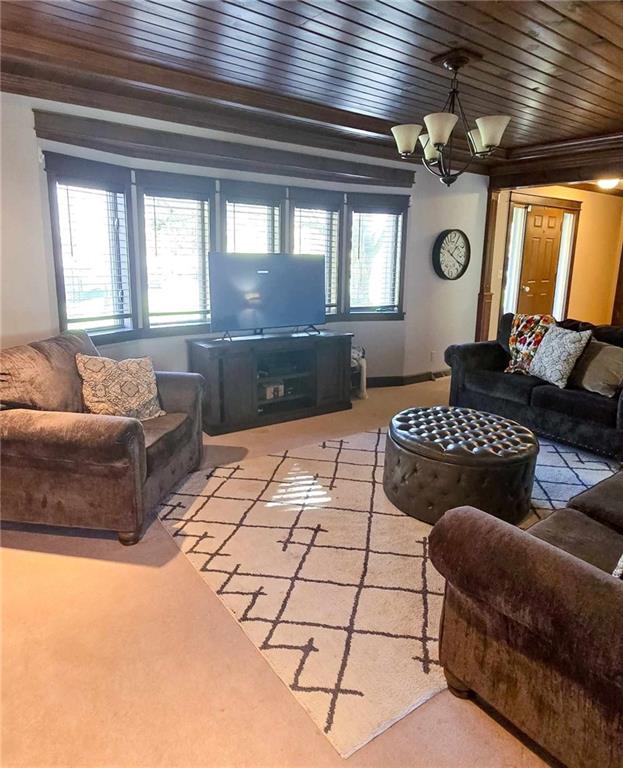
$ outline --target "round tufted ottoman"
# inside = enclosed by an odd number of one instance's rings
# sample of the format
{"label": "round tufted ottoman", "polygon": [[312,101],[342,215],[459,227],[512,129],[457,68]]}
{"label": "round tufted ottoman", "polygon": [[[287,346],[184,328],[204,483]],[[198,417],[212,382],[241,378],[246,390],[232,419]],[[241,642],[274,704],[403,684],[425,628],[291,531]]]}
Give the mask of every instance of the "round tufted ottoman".
{"label": "round tufted ottoman", "polygon": [[463,505],[473,506],[511,523],[518,523],[529,511],[538,446],[536,438],[530,430],[515,422],[496,415],[459,407],[438,406],[430,408],[413,408],[400,412],[391,419],[386,446],[383,485],[387,497],[399,510],[433,525],[447,509]]}

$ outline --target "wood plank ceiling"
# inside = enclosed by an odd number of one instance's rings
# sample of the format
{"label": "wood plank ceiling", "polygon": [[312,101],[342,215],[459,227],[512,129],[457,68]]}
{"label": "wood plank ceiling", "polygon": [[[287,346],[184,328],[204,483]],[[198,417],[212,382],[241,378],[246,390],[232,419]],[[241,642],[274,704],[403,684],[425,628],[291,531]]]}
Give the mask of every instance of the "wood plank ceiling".
{"label": "wood plank ceiling", "polygon": [[512,1],[435,2],[431,0],[312,0],[308,2],[152,0],[32,2],[2,2],[2,89],[217,127],[385,157],[395,157],[388,127],[399,122],[421,122],[423,115],[441,109],[449,86],[448,74],[430,58],[456,47],[468,48],[483,56],[460,73],[461,95],[469,118],[497,112],[513,116],[497,162],[537,161],[545,153],[539,145],[561,142],[559,155],[598,149],[610,160],[621,154],[623,134],[623,2]]}

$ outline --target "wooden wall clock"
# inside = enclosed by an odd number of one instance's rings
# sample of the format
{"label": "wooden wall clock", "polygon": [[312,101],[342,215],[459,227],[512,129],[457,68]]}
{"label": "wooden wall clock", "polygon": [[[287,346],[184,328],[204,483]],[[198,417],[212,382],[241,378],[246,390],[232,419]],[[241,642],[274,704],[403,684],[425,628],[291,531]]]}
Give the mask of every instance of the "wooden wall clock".
{"label": "wooden wall clock", "polygon": [[466,272],[470,259],[470,243],[468,237],[463,231],[456,229],[448,229],[441,232],[437,237],[433,246],[432,259],[434,270],[439,277],[449,280],[457,280]]}

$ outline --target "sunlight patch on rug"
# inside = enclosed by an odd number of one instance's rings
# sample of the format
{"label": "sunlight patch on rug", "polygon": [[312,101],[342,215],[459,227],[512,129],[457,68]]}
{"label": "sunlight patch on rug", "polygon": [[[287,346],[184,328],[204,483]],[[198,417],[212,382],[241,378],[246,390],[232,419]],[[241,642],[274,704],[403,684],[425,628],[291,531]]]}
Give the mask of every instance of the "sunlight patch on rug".
{"label": "sunlight patch on rug", "polygon": [[[341,755],[347,756],[446,687],[438,658],[438,631],[444,584],[427,557],[430,526],[401,513],[386,499],[382,488],[385,430],[376,430],[256,459],[205,468],[190,475],[160,509],[160,519],[188,558],[237,619],[245,632]],[[534,492],[535,512],[526,523],[542,518],[568,498],[613,472],[614,463],[542,440]]]}

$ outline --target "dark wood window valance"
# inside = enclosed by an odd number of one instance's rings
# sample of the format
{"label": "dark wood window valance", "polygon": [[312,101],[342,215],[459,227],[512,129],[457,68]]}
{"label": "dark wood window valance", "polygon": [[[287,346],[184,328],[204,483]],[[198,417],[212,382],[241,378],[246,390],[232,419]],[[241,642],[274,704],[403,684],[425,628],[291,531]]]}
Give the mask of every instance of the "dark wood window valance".
{"label": "dark wood window valance", "polygon": [[411,187],[414,177],[414,170],[396,168],[383,165],[266,147],[152,129],[71,115],[34,110],[36,136],[41,138],[132,157],[273,175],[323,180],[348,184],[361,184],[391,187]]}

